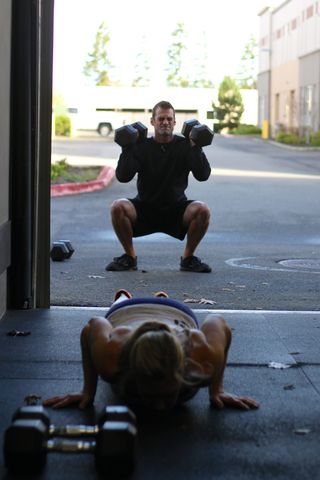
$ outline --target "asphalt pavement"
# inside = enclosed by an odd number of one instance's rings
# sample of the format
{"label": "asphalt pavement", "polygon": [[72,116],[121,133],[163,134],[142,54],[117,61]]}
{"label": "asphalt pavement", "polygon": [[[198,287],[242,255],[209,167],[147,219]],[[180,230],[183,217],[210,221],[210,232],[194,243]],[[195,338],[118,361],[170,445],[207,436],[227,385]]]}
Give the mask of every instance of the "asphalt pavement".
{"label": "asphalt pavement", "polygon": [[[260,403],[260,409],[247,412],[227,409],[220,411],[210,408],[206,389],[202,389],[186,406],[165,415],[138,412],[138,439],[135,470],[132,479],[147,480],[316,480],[320,479],[319,440],[320,396],[319,225],[319,156],[317,152],[285,152],[274,146],[257,140],[217,138],[207,153],[213,168],[212,178],[202,186],[191,180],[189,197],[207,201],[212,211],[213,220],[207,235],[199,249],[199,255],[214,267],[211,274],[191,274],[178,271],[179,259],[183,243],[161,235],[146,237],[136,242],[139,265],[137,272],[107,272],[103,269],[112,256],[121,253],[110,224],[109,207],[113,199],[134,194],[134,182],[126,186],[115,181],[99,191],[52,198],[52,239],[69,238],[76,248],[73,257],[63,262],[52,262],[51,308],[47,310],[8,312],[0,324],[0,385],[1,433],[9,426],[12,413],[31,394],[42,400],[52,395],[79,390],[82,384],[82,374],[79,338],[81,330],[92,315],[104,315],[117,288],[126,286],[135,295],[148,295],[157,290],[167,290],[171,296],[190,303],[201,323],[208,313],[222,314],[232,329],[233,339],[225,373],[225,390],[253,397]],[[93,456],[50,453],[44,471],[35,477],[41,480],[102,478],[95,470]],[[49,411],[53,424],[94,423],[104,405],[118,402],[107,385],[99,381],[94,407],[81,411],[75,408]],[[90,158],[90,146],[80,140],[76,147]],[[19,479],[7,473],[2,459],[0,475],[3,480]],[[100,142],[105,156],[111,163],[115,161]],[[11,331],[26,332],[25,336],[8,336]]]}
{"label": "asphalt pavement", "polygon": [[[319,151],[297,151],[285,150],[257,139],[215,137],[212,146],[204,148],[212,167],[212,177],[206,182],[196,182],[191,175],[187,197],[205,201],[211,209],[212,218],[209,230],[195,253],[212,266],[211,274],[192,274],[179,271],[179,263],[184,243],[163,234],[156,234],[136,239],[135,243],[138,259],[138,272],[106,272],[105,267],[113,257],[123,253],[112,229],[109,211],[111,202],[117,198],[134,196],[136,192],[135,180],[123,185],[115,180],[106,188],[96,192],[52,198],[52,240],[71,239],[76,251],[69,261],[51,263],[51,305],[108,306],[112,300],[114,290],[123,287],[131,289],[134,295],[142,295],[165,289],[171,296],[181,300],[194,299],[196,307],[204,307],[209,304],[200,303],[201,299],[209,300],[212,308],[239,310],[319,310],[320,282],[320,196],[319,192],[320,174]],[[104,162],[112,168],[116,166],[116,152],[113,144],[99,141],[90,149],[90,140],[78,140],[69,158],[76,162],[82,151],[82,162]],[[60,142],[53,151],[62,150],[66,151],[66,142]],[[93,147],[95,157],[89,156]]]}

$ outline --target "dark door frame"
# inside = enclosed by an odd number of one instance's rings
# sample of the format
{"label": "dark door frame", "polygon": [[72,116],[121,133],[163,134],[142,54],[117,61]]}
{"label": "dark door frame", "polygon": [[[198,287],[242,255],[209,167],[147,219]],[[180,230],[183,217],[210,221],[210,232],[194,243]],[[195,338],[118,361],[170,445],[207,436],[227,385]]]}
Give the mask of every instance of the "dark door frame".
{"label": "dark door frame", "polygon": [[54,0],[12,0],[11,90],[10,141],[10,201],[11,241],[11,264],[8,270],[8,309],[50,308],[50,182],[51,160],[52,78],[54,7]]}

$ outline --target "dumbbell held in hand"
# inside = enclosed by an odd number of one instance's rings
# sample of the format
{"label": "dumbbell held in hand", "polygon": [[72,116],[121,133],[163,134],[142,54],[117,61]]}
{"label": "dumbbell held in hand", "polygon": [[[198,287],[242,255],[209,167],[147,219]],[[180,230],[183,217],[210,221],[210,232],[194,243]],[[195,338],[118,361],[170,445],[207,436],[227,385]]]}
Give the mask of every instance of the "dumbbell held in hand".
{"label": "dumbbell held in hand", "polygon": [[122,147],[126,147],[134,145],[134,144],[143,142],[147,137],[148,131],[147,127],[140,122],[136,122],[129,125],[125,125],[115,130],[115,134],[114,141]]}
{"label": "dumbbell held in hand", "polygon": [[201,124],[197,119],[191,119],[184,122],[182,129],[182,135],[187,139],[191,138],[193,142],[197,145],[201,147],[207,146],[211,144],[214,136],[214,132],[207,125]]}

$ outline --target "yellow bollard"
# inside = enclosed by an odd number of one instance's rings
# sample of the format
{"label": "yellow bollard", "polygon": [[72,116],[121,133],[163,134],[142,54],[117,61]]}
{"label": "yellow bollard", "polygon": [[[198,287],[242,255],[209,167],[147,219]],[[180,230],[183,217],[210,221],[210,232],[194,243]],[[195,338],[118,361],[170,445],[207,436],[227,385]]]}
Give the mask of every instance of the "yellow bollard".
{"label": "yellow bollard", "polygon": [[264,119],[262,123],[262,131],[261,135],[262,139],[268,139],[269,137],[269,121],[266,119]]}

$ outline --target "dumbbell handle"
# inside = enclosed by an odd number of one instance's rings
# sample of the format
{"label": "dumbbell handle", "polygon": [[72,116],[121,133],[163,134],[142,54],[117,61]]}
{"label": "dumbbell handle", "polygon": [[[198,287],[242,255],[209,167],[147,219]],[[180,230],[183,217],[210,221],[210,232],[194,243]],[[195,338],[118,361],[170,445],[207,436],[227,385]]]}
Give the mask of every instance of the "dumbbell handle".
{"label": "dumbbell handle", "polygon": [[67,440],[58,438],[54,438],[46,441],[46,450],[51,451],[69,453],[76,453],[80,452],[83,453],[94,452],[95,448],[96,448],[96,444],[95,440],[88,441],[78,440]]}
{"label": "dumbbell handle", "polygon": [[70,425],[60,426],[50,425],[49,430],[49,436],[63,436],[76,437],[83,436],[96,435],[99,431],[99,425]]}

